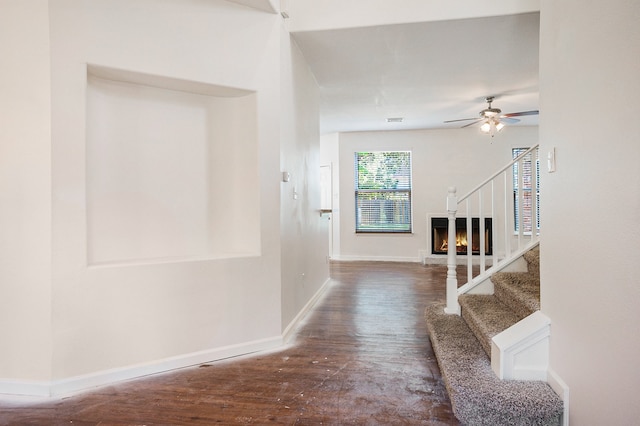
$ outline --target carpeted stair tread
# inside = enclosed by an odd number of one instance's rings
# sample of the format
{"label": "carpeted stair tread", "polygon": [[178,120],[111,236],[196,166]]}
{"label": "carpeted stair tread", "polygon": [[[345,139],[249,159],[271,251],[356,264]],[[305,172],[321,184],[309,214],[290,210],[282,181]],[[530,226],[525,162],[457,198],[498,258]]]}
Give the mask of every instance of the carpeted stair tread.
{"label": "carpeted stair tread", "polygon": [[494,293],[497,298],[511,309],[522,319],[540,309],[540,292],[539,277],[529,273],[519,272],[497,272],[490,277],[494,285]]}
{"label": "carpeted stair tread", "polygon": [[467,294],[459,296],[459,301],[462,317],[479,341],[487,355],[491,357],[491,338],[517,322],[520,318],[512,310],[493,295],[474,295]]}
{"label": "carpeted stair tread", "polygon": [[448,315],[444,313],[444,304],[435,304],[427,307],[425,315],[430,337],[456,417],[465,425],[560,425],[564,406],[560,399],[546,383],[537,381],[515,381],[499,380],[491,370],[490,361],[477,339],[461,317],[457,315]]}

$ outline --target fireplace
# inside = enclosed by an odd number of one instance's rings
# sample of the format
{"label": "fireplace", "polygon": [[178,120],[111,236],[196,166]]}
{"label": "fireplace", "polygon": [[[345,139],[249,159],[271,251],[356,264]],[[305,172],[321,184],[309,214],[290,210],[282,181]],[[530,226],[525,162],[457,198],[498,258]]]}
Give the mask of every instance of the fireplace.
{"label": "fireplace", "polygon": [[[432,254],[447,254],[448,248],[448,218],[444,217],[431,217],[432,240]],[[466,225],[466,218],[456,218],[456,253],[462,255],[467,254],[468,244]],[[472,255],[480,255],[480,233],[479,218],[472,218]],[[492,218],[485,218],[485,245],[484,249],[485,255],[492,255]]]}

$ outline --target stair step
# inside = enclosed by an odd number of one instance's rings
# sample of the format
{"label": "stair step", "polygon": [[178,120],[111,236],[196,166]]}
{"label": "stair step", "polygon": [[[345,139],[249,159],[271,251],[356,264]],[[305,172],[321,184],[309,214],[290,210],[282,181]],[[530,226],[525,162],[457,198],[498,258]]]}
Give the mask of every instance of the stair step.
{"label": "stair step", "polygon": [[536,381],[499,380],[492,370],[489,358],[463,318],[457,315],[444,314],[444,304],[435,304],[427,307],[425,315],[431,341],[456,416],[463,424],[474,425],[561,425],[563,409],[563,402],[547,383]]}
{"label": "stair step", "polygon": [[515,312],[518,316],[521,319],[540,309],[540,289],[539,278],[534,274],[519,272],[497,272],[490,277],[494,285],[494,295],[503,303]]}
{"label": "stair step", "polygon": [[524,253],[523,257],[527,261],[528,265],[528,271],[532,274],[539,278],[540,272],[540,265],[539,261],[540,255],[539,246],[535,248]]}
{"label": "stair step", "polygon": [[459,303],[461,307],[461,315],[480,343],[487,355],[491,358],[491,340],[494,336],[513,325],[520,320],[519,316],[497,298],[493,295],[472,295],[466,294],[459,297]]}

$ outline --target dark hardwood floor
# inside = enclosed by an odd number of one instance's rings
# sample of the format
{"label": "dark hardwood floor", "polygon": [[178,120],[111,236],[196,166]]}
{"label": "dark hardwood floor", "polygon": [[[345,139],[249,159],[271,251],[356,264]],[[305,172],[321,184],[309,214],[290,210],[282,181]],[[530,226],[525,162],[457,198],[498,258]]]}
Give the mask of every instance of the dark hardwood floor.
{"label": "dark hardwood floor", "polygon": [[28,404],[0,399],[0,425],[204,425],[219,424],[346,425],[457,425],[428,337],[423,316],[425,305],[444,296],[446,267],[406,263],[368,262],[333,262],[331,268],[332,281],[324,296],[305,320],[290,343],[281,350],[220,361],[107,386],[67,398]]}

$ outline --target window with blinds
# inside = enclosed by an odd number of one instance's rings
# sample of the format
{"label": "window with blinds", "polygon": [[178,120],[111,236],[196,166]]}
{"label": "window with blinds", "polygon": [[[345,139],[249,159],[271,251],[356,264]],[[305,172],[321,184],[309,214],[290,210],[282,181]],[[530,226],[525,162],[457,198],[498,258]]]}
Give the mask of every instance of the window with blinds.
{"label": "window with blinds", "polygon": [[[519,162],[513,163],[513,183],[514,215],[514,231],[519,233],[521,221],[523,228],[523,233],[531,233],[533,228],[533,197],[536,196],[536,204],[538,208],[536,212],[535,223],[535,228],[538,232],[540,228],[539,206],[540,196],[539,197],[540,167],[540,163],[537,154],[537,149],[533,152],[528,154],[521,163],[521,172],[519,169]],[[529,149],[527,148],[513,148],[512,153],[514,159]],[[520,216],[520,189],[522,192],[522,219]],[[535,193],[533,187],[534,178],[533,173],[535,173]],[[522,174],[521,180],[519,175],[520,171]]]}
{"label": "window with blinds", "polygon": [[355,189],[356,233],[412,233],[411,194],[411,151],[379,151],[377,152],[355,152]]}

